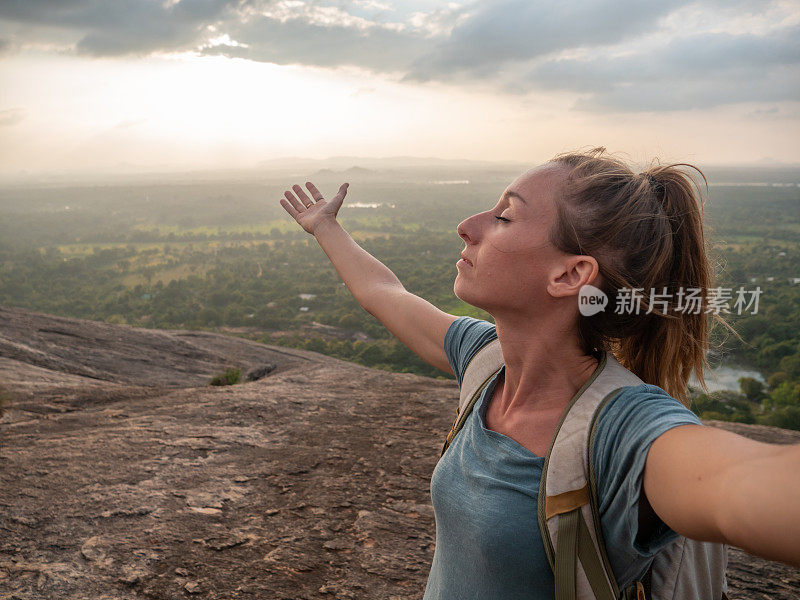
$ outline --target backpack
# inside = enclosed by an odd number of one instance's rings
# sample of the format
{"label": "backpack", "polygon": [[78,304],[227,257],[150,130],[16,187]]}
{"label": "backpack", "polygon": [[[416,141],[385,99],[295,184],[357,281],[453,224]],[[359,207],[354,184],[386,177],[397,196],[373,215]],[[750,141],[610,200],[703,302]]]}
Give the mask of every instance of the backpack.
{"label": "backpack", "polygon": [[[598,366],[591,378],[582,386],[564,412],[545,458],[538,500],[538,519],[546,553],[554,574],[556,600],[713,600],[728,599],[725,575],[728,548],[722,544],[696,541],[682,536],[658,552],[643,577],[620,591],[605,550],[598,506],[597,486],[592,458],[598,416],[603,408],[623,387],[641,385],[643,381],[621,365],[613,354],[602,351]],[[443,446],[442,455],[463,426],[475,403],[504,363],[498,339],[494,339],[476,353],[465,368],[456,418]]]}

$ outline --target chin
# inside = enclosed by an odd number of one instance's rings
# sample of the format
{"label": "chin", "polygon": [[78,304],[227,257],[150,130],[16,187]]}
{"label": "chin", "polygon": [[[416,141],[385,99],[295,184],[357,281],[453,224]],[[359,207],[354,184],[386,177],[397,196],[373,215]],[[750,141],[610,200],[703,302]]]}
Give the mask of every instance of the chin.
{"label": "chin", "polygon": [[470,305],[480,309],[487,310],[482,304],[483,304],[480,299],[473,296],[467,292],[467,293],[462,289],[458,289],[462,286],[459,286],[458,277],[454,283],[453,290],[454,294],[457,298]]}

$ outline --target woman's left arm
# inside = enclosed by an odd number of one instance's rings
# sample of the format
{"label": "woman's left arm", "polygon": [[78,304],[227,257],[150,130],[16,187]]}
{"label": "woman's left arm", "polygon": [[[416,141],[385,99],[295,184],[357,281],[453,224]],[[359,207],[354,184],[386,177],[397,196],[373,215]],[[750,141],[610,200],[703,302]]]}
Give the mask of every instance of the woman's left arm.
{"label": "woman's left arm", "polygon": [[706,426],[684,425],[669,430],[654,440],[646,459],[643,482],[644,492],[653,510],[671,528],[680,534],[693,539],[726,543],[762,557],[800,567],[800,445],[776,445],[757,442],[730,432]]}

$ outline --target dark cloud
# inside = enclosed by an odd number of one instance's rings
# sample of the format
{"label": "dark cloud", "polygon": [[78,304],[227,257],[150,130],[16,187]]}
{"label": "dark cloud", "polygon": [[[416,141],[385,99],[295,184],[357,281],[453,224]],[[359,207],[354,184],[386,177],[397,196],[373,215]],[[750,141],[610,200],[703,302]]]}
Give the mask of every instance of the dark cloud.
{"label": "dark cloud", "polygon": [[611,44],[632,36],[638,36],[656,29],[660,19],[687,0],[663,0],[659,2],[647,2],[640,0],[587,0],[583,2],[533,2],[529,0],[504,0],[474,5],[474,11],[469,18],[455,28],[449,38],[439,43],[434,50],[414,62],[406,79],[417,80],[441,79],[458,70],[481,75],[506,63],[528,60],[570,48]]}
{"label": "dark cloud", "polygon": [[633,55],[619,57],[600,55],[587,59],[552,59],[544,61],[505,86],[508,91],[565,90],[584,94],[575,107],[588,110],[611,109],[642,111],[705,108],[739,102],[767,102],[800,100],[800,27],[794,26],[780,29],[763,36],[719,33],[677,37],[664,44]]}
{"label": "dark cloud", "polygon": [[184,0],[169,7],[166,2],[156,2],[151,0],[124,2],[111,2],[103,0],[13,0],[0,3],[0,19],[31,25],[46,25],[72,30],[83,36],[75,47],[77,53],[95,56],[113,56],[131,54],[144,54],[161,51],[190,49],[196,45],[199,34],[206,26],[235,15],[237,10],[247,4],[247,0]]}

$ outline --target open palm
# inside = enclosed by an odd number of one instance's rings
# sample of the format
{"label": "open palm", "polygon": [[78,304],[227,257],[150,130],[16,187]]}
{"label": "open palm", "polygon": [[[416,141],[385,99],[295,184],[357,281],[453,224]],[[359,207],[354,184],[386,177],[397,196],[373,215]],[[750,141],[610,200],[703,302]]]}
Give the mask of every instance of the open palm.
{"label": "open palm", "polygon": [[335,220],[345,198],[349,184],[345,183],[341,185],[336,195],[330,201],[326,201],[316,187],[310,182],[306,182],[306,187],[311,194],[311,199],[300,186],[296,184],[291,187],[298,196],[293,195],[291,191],[284,191],[285,198],[280,200],[281,205],[296,221],[305,231],[313,235],[319,224],[329,220]]}

